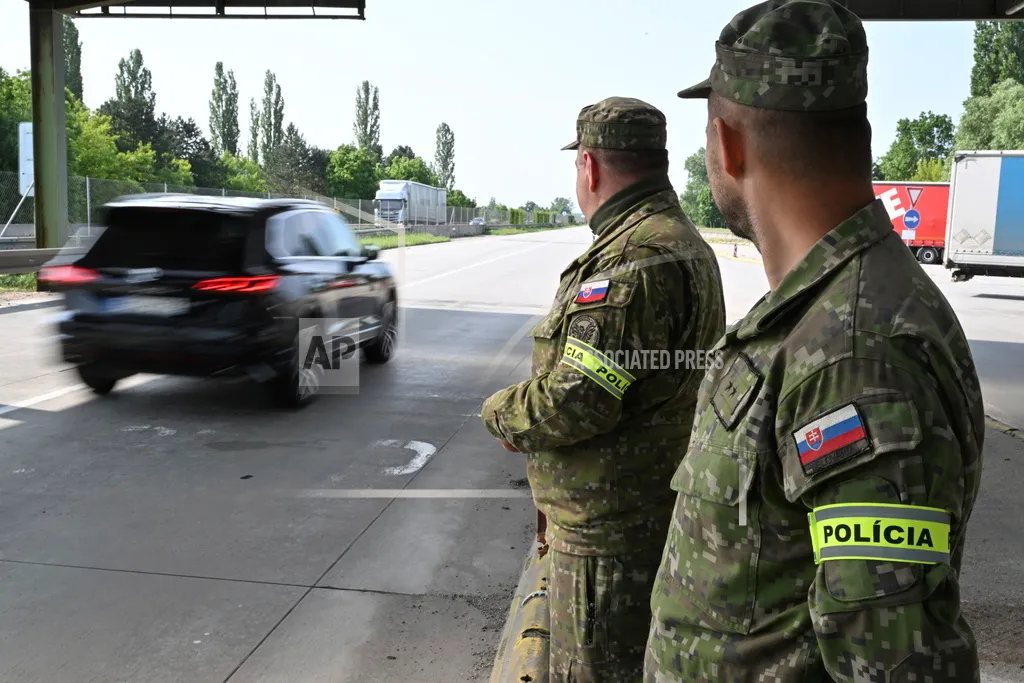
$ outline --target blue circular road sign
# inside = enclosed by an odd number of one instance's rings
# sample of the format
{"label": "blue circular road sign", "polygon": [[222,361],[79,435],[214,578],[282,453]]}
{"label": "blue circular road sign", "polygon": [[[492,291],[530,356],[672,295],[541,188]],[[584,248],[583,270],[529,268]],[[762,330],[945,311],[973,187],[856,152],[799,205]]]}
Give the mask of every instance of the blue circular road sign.
{"label": "blue circular road sign", "polygon": [[921,221],[921,215],[917,210],[913,209],[906,212],[903,218],[905,228],[911,230],[915,230],[919,225]]}

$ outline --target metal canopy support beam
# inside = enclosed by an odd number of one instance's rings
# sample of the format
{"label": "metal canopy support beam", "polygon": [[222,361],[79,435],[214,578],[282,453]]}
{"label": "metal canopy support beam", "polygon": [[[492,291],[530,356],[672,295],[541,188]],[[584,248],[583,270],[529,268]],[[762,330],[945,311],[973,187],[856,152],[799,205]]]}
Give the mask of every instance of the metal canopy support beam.
{"label": "metal canopy support beam", "polygon": [[31,85],[32,89],[35,216],[36,248],[56,248],[67,235],[68,215],[67,186],[67,159],[63,33],[63,15],[51,9],[42,9],[32,6],[30,10]]}
{"label": "metal canopy support beam", "polygon": [[277,19],[305,18],[365,20],[365,0],[29,0],[35,5],[43,4],[76,17],[131,18]]}
{"label": "metal canopy support beam", "polygon": [[970,21],[989,21],[1024,20],[1024,1],[1020,0],[838,0],[864,20],[897,21],[938,21],[947,20]]}

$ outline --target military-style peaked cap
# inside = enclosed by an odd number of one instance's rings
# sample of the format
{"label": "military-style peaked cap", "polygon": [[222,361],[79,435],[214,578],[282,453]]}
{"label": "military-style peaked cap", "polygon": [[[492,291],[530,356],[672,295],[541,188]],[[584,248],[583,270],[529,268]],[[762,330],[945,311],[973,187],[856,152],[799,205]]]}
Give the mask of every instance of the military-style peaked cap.
{"label": "military-style peaked cap", "polygon": [[654,150],[665,149],[667,136],[665,115],[656,107],[635,98],[612,97],[582,108],[577,120],[577,139],[561,149],[574,150],[582,147],[629,150]]}
{"label": "military-style peaked cap", "polygon": [[679,98],[707,98],[713,91],[740,104],[761,108],[795,111],[820,111],[846,109],[866,101],[868,50],[865,31],[859,18],[835,0],[768,0],[741,12],[724,28],[716,45],[717,58],[708,80],[678,93]]}

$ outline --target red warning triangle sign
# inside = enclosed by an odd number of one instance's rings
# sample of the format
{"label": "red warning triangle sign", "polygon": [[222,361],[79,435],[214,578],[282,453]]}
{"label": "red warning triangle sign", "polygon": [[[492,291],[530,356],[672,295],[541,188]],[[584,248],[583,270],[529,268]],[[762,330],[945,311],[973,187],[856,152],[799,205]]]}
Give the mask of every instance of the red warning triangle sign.
{"label": "red warning triangle sign", "polygon": [[908,192],[909,194],[912,207],[916,205],[922,193],[924,188],[908,188]]}

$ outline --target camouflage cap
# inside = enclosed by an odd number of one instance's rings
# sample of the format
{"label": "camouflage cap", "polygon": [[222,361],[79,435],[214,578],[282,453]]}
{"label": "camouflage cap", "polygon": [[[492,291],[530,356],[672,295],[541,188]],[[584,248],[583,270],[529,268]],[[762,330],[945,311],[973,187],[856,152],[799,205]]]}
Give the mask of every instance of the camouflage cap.
{"label": "camouflage cap", "polygon": [[741,12],[724,28],[716,45],[717,58],[708,80],[678,93],[679,98],[707,98],[712,91],[743,105],[762,108],[795,111],[818,111],[843,109],[859,105],[866,100],[868,51],[865,31],[859,18],[835,0],[768,0]]}
{"label": "camouflage cap", "polygon": [[638,99],[621,97],[609,97],[595,104],[583,107],[577,119],[577,139],[561,149],[574,150],[580,147],[632,150],[665,149],[667,140],[666,117],[659,109]]}

